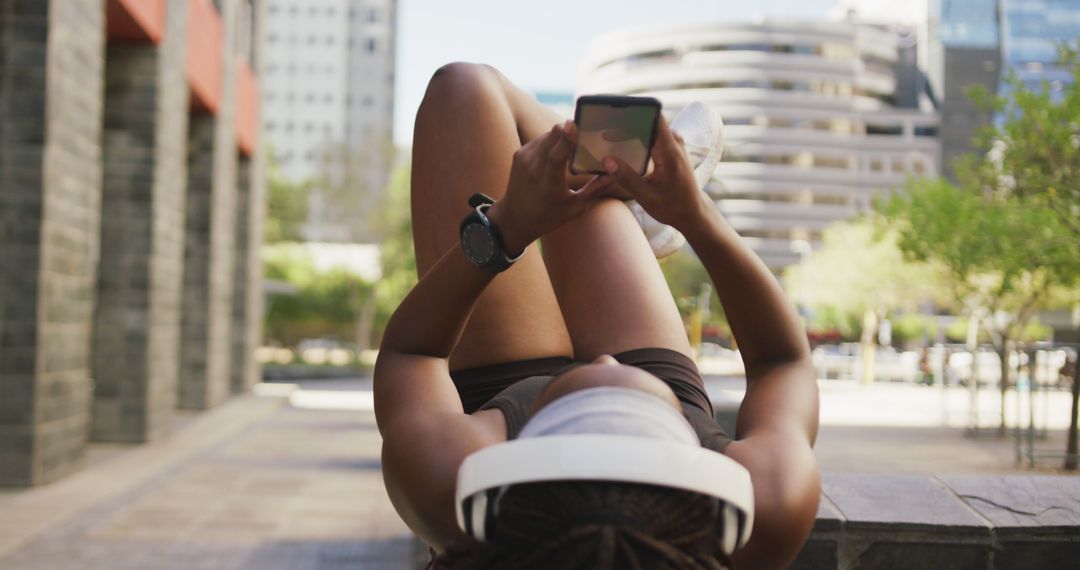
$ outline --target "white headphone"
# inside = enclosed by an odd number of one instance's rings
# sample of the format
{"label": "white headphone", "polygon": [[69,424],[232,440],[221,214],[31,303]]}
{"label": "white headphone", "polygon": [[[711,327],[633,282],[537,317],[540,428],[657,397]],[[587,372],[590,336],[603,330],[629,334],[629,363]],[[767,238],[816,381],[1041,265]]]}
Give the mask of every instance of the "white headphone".
{"label": "white headphone", "polygon": [[481,449],[466,458],[458,472],[455,507],[458,525],[465,533],[480,541],[491,535],[491,526],[498,512],[498,501],[509,486],[521,483],[552,481],[604,481],[648,484],[700,493],[717,499],[722,527],[721,546],[728,555],[747,543],[753,524],[753,490],[749,472],[741,465],[720,453],[699,447],[649,438],[614,435],[555,435],[514,440]]}

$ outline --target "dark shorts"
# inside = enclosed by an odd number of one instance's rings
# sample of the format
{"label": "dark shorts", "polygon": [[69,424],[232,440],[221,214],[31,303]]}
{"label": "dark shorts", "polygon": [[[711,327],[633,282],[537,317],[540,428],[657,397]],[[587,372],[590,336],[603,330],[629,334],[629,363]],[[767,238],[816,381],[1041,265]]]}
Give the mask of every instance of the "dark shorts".
{"label": "dark shorts", "polygon": [[[504,390],[524,379],[537,376],[555,376],[567,369],[587,363],[566,357],[551,357],[510,362],[458,370],[450,373],[461,399],[466,413],[473,413]],[[669,349],[657,348],[642,348],[611,355],[620,363],[637,367],[658,377],[670,387],[681,402],[698,407],[712,415],[712,409],[702,378],[693,360],[683,354]]]}

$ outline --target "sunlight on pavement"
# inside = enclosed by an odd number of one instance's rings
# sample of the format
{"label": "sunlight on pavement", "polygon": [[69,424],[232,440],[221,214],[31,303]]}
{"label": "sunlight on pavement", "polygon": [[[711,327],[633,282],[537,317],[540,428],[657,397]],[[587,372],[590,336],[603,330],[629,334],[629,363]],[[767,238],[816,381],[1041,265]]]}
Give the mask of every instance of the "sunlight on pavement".
{"label": "sunlight on pavement", "polygon": [[338,390],[316,390],[298,389],[291,393],[289,401],[293,407],[304,409],[321,410],[362,411],[374,411],[373,391],[369,390],[344,391]]}

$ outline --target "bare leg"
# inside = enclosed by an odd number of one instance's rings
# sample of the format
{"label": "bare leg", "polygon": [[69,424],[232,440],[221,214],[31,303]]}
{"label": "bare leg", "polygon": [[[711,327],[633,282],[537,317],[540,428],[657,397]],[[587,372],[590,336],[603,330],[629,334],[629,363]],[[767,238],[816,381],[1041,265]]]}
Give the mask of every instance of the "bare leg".
{"label": "bare leg", "polygon": [[[505,193],[513,154],[522,144],[520,131],[531,137],[540,134],[538,120],[519,121],[506,95],[501,75],[485,65],[451,64],[440,69],[431,80],[415,121],[412,163],[412,218],[418,270],[422,276],[450,247],[458,247],[459,224],[468,211],[467,198],[479,191],[498,199]],[[484,292],[450,360],[451,370],[530,358],[573,355],[570,339],[540,253],[534,246],[515,266],[497,277]],[[555,123],[551,119],[545,130]]]}
{"label": "bare leg", "polygon": [[[533,247],[517,265],[498,277],[484,293],[451,359],[451,369],[554,355],[572,355],[579,359],[641,347],[663,347],[688,353],[690,348],[675,304],[645,238],[627,208],[617,200],[605,201],[543,239],[544,260]],[[416,119],[412,168],[412,214],[418,269],[422,275],[449,248],[458,246],[458,224],[467,212],[466,200],[473,192],[483,192],[497,199],[504,194],[513,153],[523,143],[549,130],[560,118],[489,66],[453,63],[439,70],[431,82]],[[580,187],[589,177],[572,177],[571,187]]]}
{"label": "bare leg", "polygon": [[628,208],[620,200],[608,199],[543,238],[545,261],[572,340],[575,358],[589,361],[597,356],[646,347],[666,348],[690,355],[690,347],[686,332],[671,293],[644,234]]}

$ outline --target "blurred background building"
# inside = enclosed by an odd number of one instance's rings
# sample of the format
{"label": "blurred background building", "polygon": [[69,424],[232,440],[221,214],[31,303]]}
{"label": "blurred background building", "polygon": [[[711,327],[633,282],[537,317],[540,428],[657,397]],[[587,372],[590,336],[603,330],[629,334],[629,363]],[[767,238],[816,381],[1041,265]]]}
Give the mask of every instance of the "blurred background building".
{"label": "blurred background building", "polygon": [[725,154],[707,190],[737,230],[772,269],[780,269],[810,255],[807,246],[819,247],[822,227],[865,210],[875,195],[902,186],[908,175],[952,175],[955,158],[973,150],[972,138],[995,117],[968,97],[972,86],[982,86],[990,94],[1006,93],[1009,73],[1035,87],[1045,80],[1053,91],[1060,91],[1070,76],[1056,65],[1057,43],[1080,37],[1080,3],[1075,0],[839,0],[827,16],[830,21],[768,21],[744,25],[656,26],[607,33],[594,41],[581,69],[580,92],[646,95],[660,98],[669,117],[690,101],[700,100],[717,110],[725,120]]}
{"label": "blurred background building", "polygon": [[901,185],[908,173],[935,176],[939,168],[938,115],[928,97],[916,57],[915,29],[903,26],[879,26],[852,22],[768,21],[764,23],[735,25],[662,26],[609,33],[595,40],[583,65],[581,92],[655,96],[662,101],[667,115],[698,99],[718,111],[725,121],[725,153],[706,189],[730,222],[771,268],[778,269],[795,262],[808,253],[803,244],[818,245],[825,225],[854,216],[878,193]]}
{"label": "blurred background building", "polygon": [[1006,80],[1011,72],[1030,87],[1037,88],[1044,79],[1058,93],[1072,78],[1056,64],[1058,43],[1071,41],[1080,36],[1080,3],[1075,0],[840,0],[829,14],[832,19],[891,25],[905,25],[917,30],[919,67],[927,74],[931,96],[941,115],[941,165],[944,173],[952,176],[954,159],[972,150],[972,137],[993,118],[970,99],[967,93],[972,86],[981,86],[990,93],[1007,94],[1009,87]]}
{"label": "blurred background building", "polygon": [[262,231],[263,171],[258,133],[259,88],[258,3],[252,0],[43,0],[5,4],[0,14],[0,107],[3,111],[0,145],[0,452],[0,485],[31,485],[49,482],[80,468],[88,441],[145,442],[171,433],[176,408],[203,410],[249,388],[260,374],[252,356],[262,327],[259,251]]}
{"label": "blurred background building", "polygon": [[308,220],[302,232],[308,241],[363,242],[374,238],[375,232],[368,220],[380,204],[393,158],[392,128],[394,109],[396,0],[269,0],[267,4],[266,65],[263,97],[265,130],[282,176],[294,182],[311,181]]}

